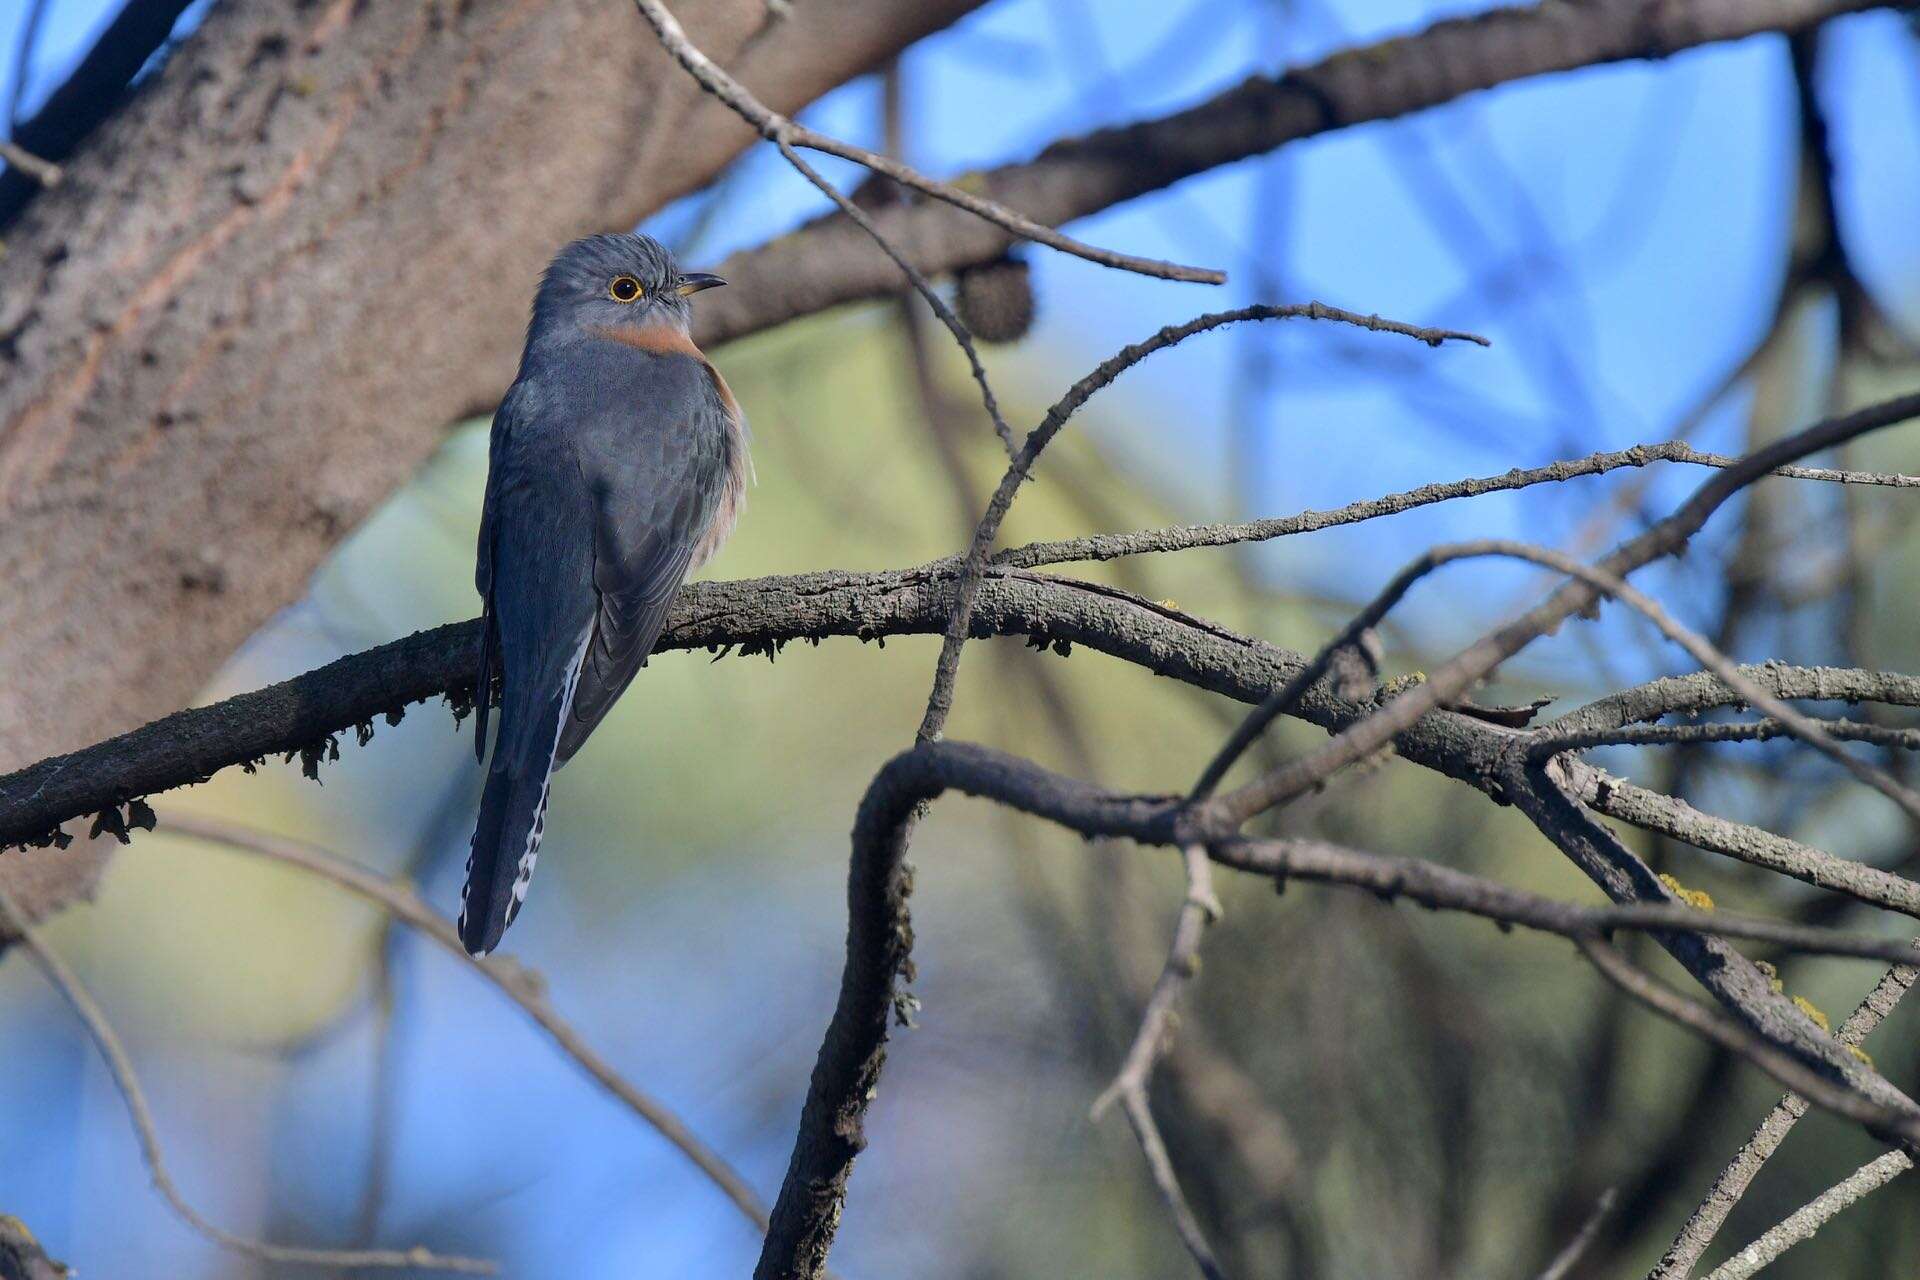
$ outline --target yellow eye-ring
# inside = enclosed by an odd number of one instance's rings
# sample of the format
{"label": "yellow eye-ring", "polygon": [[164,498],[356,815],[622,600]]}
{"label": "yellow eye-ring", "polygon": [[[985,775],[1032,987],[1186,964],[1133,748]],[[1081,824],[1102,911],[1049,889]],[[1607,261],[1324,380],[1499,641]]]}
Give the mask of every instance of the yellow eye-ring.
{"label": "yellow eye-ring", "polygon": [[623,274],[613,278],[609,287],[609,295],[614,301],[622,303],[631,303],[639,299],[645,290],[636,278]]}

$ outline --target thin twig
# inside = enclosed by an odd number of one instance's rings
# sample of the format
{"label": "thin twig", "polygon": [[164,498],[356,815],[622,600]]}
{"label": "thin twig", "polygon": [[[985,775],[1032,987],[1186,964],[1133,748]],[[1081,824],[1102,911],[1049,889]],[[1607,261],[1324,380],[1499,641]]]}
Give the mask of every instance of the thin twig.
{"label": "thin twig", "polygon": [[[1554,550],[1503,540],[1486,540],[1437,550],[1429,555],[1439,563],[1472,556],[1495,555],[1525,560],[1561,572],[1634,609],[1745,700],[1901,807],[1920,825],[1920,796],[1881,770],[1848,752],[1820,721],[1798,711],[1746,676],[1733,661],[1701,636],[1672,618],[1662,606],[1615,574],[1597,566],[1590,566]],[[1554,753],[1561,738],[1550,729],[1529,737],[1527,753],[1535,759]]]}
{"label": "thin twig", "polygon": [[1091,1105],[1090,1116],[1097,1119],[1128,1090],[1144,1093],[1157,1059],[1168,1046],[1167,1029],[1182,990],[1197,972],[1199,947],[1206,928],[1220,918],[1222,911],[1212,884],[1210,859],[1205,848],[1191,843],[1181,848],[1186,877],[1186,890],[1167,957],[1119,1073]]}
{"label": "thin twig", "polygon": [[[1583,457],[1499,474],[1425,486],[1324,511],[1308,511],[1289,516],[1243,522],[1191,525],[1033,543],[996,553],[991,563],[1027,567],[1082,561],[1103,561],[1129,556],[1256,542],[1364,522],[1447,501],[1516,490],[1662,462],[1683,463],[1724,469],[1737,464],[1738,458],[1699,452],[1680,440],[1592,454]],[[1846,484],[1920,488],[1920,476],[1785,466],[1770,471],[1773,476]]]}
{"label": "thin twig", "polygon": [[[762,104],[695,45],[669,11],[657,0],[634,0],[642,17],[653,27],[667,52],[705,89],[758,130],[809,183],[824,194],[886,254],[945,325],[966,356],[994,429],[1010,455],[1016,449],[1012,431],[1002,414],[970,332],[922,274],[875,225],[869,216],[795,151],[795,144],[840,155],[822,144],[835,141],[799,125]],[[905,168],[874,154],[874,159],[896,168]]]}
{"label": "thin twig", "polygon": [[[1611,746],[1659,746],[1722,743],[1766,742],[1782,736],[1794,736],[1793,727],[1775,718],[1754,721],[1623,726],[1615,729],[1595,729],[1547,736],[1530,745],[1529,751],[1536,756]],[[1920,750],[1920,729],[1906,729],[1850,720],[1815,719],[1823,732],[1837,741],[1855,741],[1900,750]]]}
{"label": "thin twig", "polygon": [[1206,1239],[1178,1181],[1144,1092],[1129,1090],[1122,1095],[1122,1107],[1146,1159],[1154,1183],[1174,1222],[1177,1232],[1205,1280],[1226,1280],[1225,1274]]}
{"label": "thin twig", "polygon": [[130,1058],[106,1016],[71,968],[43,942],[10,895],[0,888],[0,922],[23,942],[37,965],[82,1021],[107,1065],[128,1112],[153,1183],[178,1217],[197,1233],[222,1248],[270,1263],[341,1268],[425,1268],[472,1274],[495,1274],[498,1265],[485,1259],[435,1253],[420,1245],[406,1250],[335,1250],[277,1245],[232,1233],[212,1223],[188,1202],[173,1179],[165,1161],[153,1117]]}
{"label": "thin twig", "polygon": [[989,199],[926,176],[898,160],[836,139],[800,124],[766,106],[695,46],[661,0],[634,0],[641,16],[653,27],[667,51],[701,85],[765,137],[783,147],[798,146],[848,159],[899,183],[986,219],[1015,235],[1104,266],[1169,280],[1214,284],[1225,283],[1225,273],[1104,250],[1079,242]]}
{"label": "thin twig", "polygon": [[[1630,724],[1655,721],[1670,715],[1696,716],[1722,708],[1744,708],[1746,699],[1710,673],[1699,672],[1684,676],[1662,677],[1597,699],[1538,727],[1538,733],[1573,733],[1618,728]],[[1920,677],[1889,671],[1866,671],[1858,668],[1807,666],[1772,662],[1740,665],[1743,678],[1760,684],[1776,697],[1790,700],[1880,704],[1920,708]]]}
{"label": "thin twig", "polygon": [[759,1229],[766,1230],[768,1212],[742,1176],[659,1101],[624,1078],[553,1009],[538,978],[504,956],[477,960],[467,955],[450,923],[426,906],[410,884],[397,883],[309,843],[186,812],[169,809],[165,819],[168,830],[217,843],[234,850],[284,863],[318,876],[372,902],[439,944],[441,948],[484,976],[543,1029],[588,1075],[673,1145]]}
{"label": "thin twig", "polygon": [[50,189],[58,187],[64,179],[64,172],[61,166],[33,154],[11,141],[0,139],[0,160],[4,160],[7,165],[29,176],[43,188]]}
{"label": "thin twig", "polygon": [[[1200,103],[1163,117],[1119,122],[1078,137],[1056,139],[1034,156],[967,175],[964,186],[1022,210],[1034,220],[1060,226],[1203,173],[1304,140],[1418,112],[1490,87],[1598,64],[1664,57],[1714,42],[1803,27],[1884,3],[1879,0],[1623,0],[1605,5],[1523,4],[1485,8],[1373,43],[1341,50],[1278,75],[1258,73]],[[931,272],[985,263],[1004,253],[1013,234],[933,200],[883,210],[877,222],[895,242],[916,246],[916,259]],[[890,296],[895,286],[873,263],[836,263],[829,279],[808,279],[808,293],[839,303]],[[831,215],[788,236],[770,251],[788,262],[812,262],[815,247],[840,245],[846,220]],[[713,307],[714,335],[738,336],[751,326],[748,307],[729,314]]]}
{"label": "thin twig", "polygon": [[904,273],[913,287],[941,320],[967,357],[972,375],[980,390],[984,407],[1005,450],[1011,455],[1015,448],[1013,433],[1000,408],[970,331],[918,270],[881,234],[867,214],[840,192],[783,140],[776,140],[777,147],[790,164],[843,210]]}
{"label": "thin twig", "polygon": [[1896,1150],[1883,1154],[1822,1194],[1751,1243],[1709,1275],[1706,1280],[1748,1280],[1794,1246],[1811,1238],[1828,1220],[1867,1195],[1915,1166],[1913,1158],[1904,1151]]}
{"label": "thin twig", "polygon": [[1885,1106],[1821,1075],[1778,1045],[1743,1026],[1666,988],[1610,945],[1590,936],[1575,942],[1605,978],[1650,1009],[1748,1059],[1791,1090],[1824,1107],[1857,1122],[1877,1134],[1897,1135],[1904,1145],[1920,1150],[1920,1110]]}
{"label": "thin twig", "polygon": [[988,551],[1020,484],[1027,478],[1035,461],[1061,428],[1090,398],[1136,364],[1195,335],[1235,323],[1299,318],[1336,321],[1413,338],[1433,347],[1454,339],[1489,346],[1486,338],[1459,331],[1420,327],[1311,302],[1284,306],[1258,305],[1201,316],[1178,326],[1168,326],[1142,342],[1125,347],[1071,387],[1032,430],[1000,482],[978,526],[962,566],[930,696],[916,739],[930,742],[941,732],[952,706],[957,667],[971,623],[974,600],[987,565]]}
{"label": "thin twig", "polygon": [[1536,1280],[1563,1280],[1591,1246],[1605,1220],[1612,1211],[1617,1197],[1617,1188],[1608,1187],[1600,1196],[1594,1208],[1572,1240],[1556,1255],[1538,1276]]}
{"label": "thin twig", "polygon": [[[1720,1174],[1649,1275],[1649,1280],[1687,1280],[1717,1233],[1764,1164],[1770,1159],[1809,1107],[1807,1099],[1791,1091],[1778,1102]],[[1887,1016],[1920,976],[1920,967],[1900,963],[1889,970],[1842,1024],[1835,1037],[1846,1046],[1858,1047]]]}
{"label": "thin twig", "polygon": [[1156,1062],[1171,1044],[1173,1014],[1183,990],[1198,972],[1200,948],[1206,929],[1223,914],[1213,886],[1209,854],[1202,846],[1189,844],[1181,848],[1186,877],[1186,896],[1181,905],[1167,957],[1150,995],[1134,1038],[1115,1078],[1091,1105],[1090,1116],[1096,1120],[1117,1100],[1122,1102],[1151,1169],[1156,1184],[1196,1265],[1208,1280],[1223,1280],[1223,1273],[1181,1191],[1154,1122],[1147,1091]]}
{"label": "thin twig", "polygon": [[[1568,618],[1593,606],[1603,593],[1589,580],[1569,581],[1521,617],[1481,637],[1431,673],[1427,680],[1398,696],[1303,759],[1268,774],[1233,793],[1208,802],[1211,824],[1222,832],[1236,829],[1247,817],[1298,796],[1343,767],[1374,754],[1422,716],[1457,699],[1476,682]],[[1920,393],[1907,394],[1840,417],[1825,420],[1764,447],[1702,485],[1680,509],[1603,557],[1593,568],[1617,579],[1652,561],[1677,552],[1723,503],[1771,469],[1920,414]],[[1348,627],[1349,633],[1385,615],[1413,584],[1440,563],[1431,554],[1410,564]]]}
{"label": "thin twig", "polygon": [[1709,852],[1721,854],[1881,908],[1920,918],[1920,883],[1875,866],[1846,858],[1762,828],[1703,812],[1681,800],[1610,775],[1583,762],[1563,761],[1572,792],[1582,803],[1602,814]]}
{"label": "thin twig", "polygon": [[[1390,901],[1404,898],[1431,909],[1462,912],[1509,926],[1518,926],[1575,939],[1602,936],[1622,930],[1660,933],[1681,930],[1770,943],[1798,952],[1907,963],[1916,957],[1913,943],[1717,910],[1704,911],[1676,902],[1587,907],[1558,901],[1434,862],[1376,854],[1306,838],[1264,839],[1237,837],[1215,843],[1209,853],[1223,865],[1285,881],[1328,883],[1366,891]],[[1136,839],[1147,839],[1145,831],[1132,833]]]}

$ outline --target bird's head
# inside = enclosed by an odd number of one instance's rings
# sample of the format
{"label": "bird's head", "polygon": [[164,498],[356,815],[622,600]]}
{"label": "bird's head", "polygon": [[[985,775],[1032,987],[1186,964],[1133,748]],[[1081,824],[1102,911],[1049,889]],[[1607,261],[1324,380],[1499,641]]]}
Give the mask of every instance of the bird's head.
{"label": "bird's head", "polygon": [[666,325],[685,333],[690,321],[689,297],[698,291],[724,284],[717,275],[681,271],[668,250],[653,238],[638,234],[601,234],[574,241],[560,251],[549,266],[536,297],[532,320],[533,337],[539,337],[543,330],[563,329],[643,328]]}

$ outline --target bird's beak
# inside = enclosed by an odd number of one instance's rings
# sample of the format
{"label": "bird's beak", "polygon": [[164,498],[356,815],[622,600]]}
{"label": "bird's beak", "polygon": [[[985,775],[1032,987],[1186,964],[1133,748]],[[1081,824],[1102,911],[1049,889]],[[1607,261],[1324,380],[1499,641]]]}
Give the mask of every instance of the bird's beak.
{"label": "bird's beak", "polygon": [[697,272],[684,274],[675,290],[680,296],[685,297],[706,289],[725,285],[727,281],[715,275]]}

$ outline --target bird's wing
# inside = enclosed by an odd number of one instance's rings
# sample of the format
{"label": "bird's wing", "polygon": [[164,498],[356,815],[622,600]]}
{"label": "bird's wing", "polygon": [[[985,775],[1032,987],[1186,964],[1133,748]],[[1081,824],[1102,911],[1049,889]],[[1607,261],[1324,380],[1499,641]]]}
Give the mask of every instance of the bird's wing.
{"label": "bird's wing", "polygon": [[498,624],[493,595],[493,577],[499,506],[501,465],[518,418],[524,414],[527,398],[517,381],[502,400],[490,429],[489,462],[477,548],[475,585],[482,600],[481,639],[474,697],[476,759],[485,760],[492,683],[498,662]]}
{"label": "bird's wing", "polygon": [[638,410],[625,406],[604,430],[583,432],[576,440],[581,469],[595,506],[593,583],[599,599],[591,633],[558,742],[557,764],[570,760],[644,664],[658,639],[699,544],[713,523],[727,475],[725,411],[702,364],[687,356],[660,357],[660,382]]}

